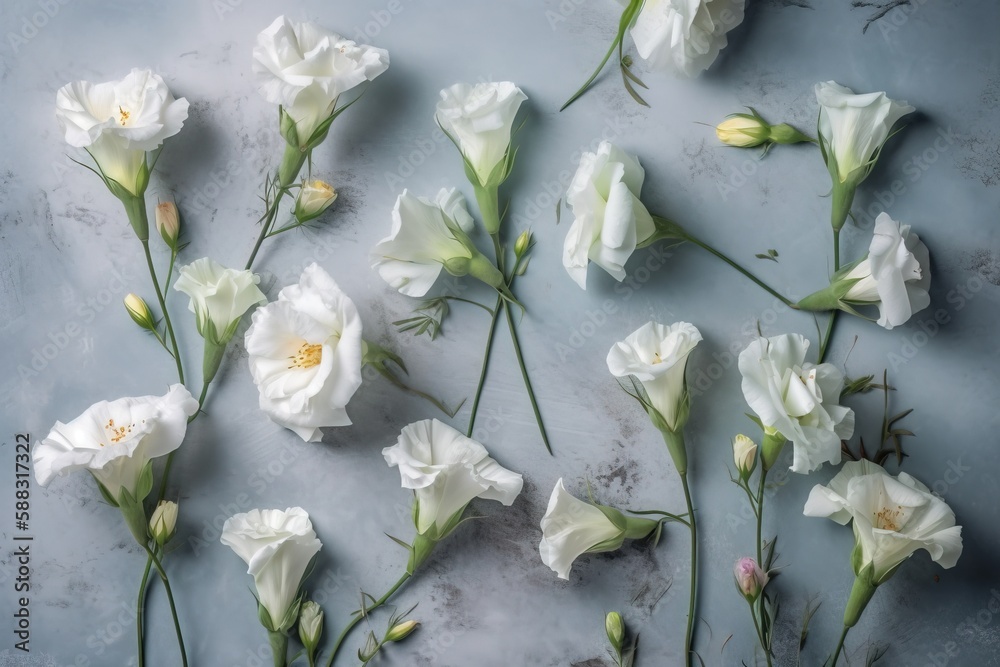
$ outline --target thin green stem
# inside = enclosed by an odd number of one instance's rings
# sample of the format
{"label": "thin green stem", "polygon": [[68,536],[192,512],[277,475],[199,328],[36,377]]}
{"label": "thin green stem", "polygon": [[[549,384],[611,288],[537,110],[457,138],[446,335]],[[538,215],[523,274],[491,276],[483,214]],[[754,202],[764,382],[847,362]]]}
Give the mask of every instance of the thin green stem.
{"label": "thin green stem", "polygon": [[[768,469],[762,467],[760,474],[756,499],[756,554],[758,567],[764,568],[763,551],[762,526],[763,522],[766,479]],[[764,596],[762,592],[755,604],[760,608],[755,611],[751,605],[752,616],[758,633],[761,647],[764,651],[767,665],[771,667],[772,663],[772,657],[769,644],[766,639],[763,628],[759,623],[758,617],[763,617]]]}
{"label": "thin green stem", "polygon": [[502,306],[502,297],[498,295],[494,309],[492,313],[490,325],[484,353],[480,376],[471,410],[467,435],[468,437],[472,437],[476,417],[485,382],[491,352],[496,330],[497,321],[500,309]]}
{"label": "thin green stem", "polygon": [[492,316],[496,315],[496,309],[491,309],[487,306],[477,301],[456,296],[445,295],[439,298],[443,299],[452,300],[467,303],[479,307]]}
{"label": "thin green stem", "polygon": [[840,268],[840,229],[833,229],[834,261],[834,271],[838,271]]}
{"label": "thin green stem", "polygon": [[603,69],[616,49],[621,43],[623,39],[625,31],[630,24],[633,17],[639,10],[642,4],[643,0],[632,0],[625,9],[620,20],[617,34],[608,51],[596,69],[590,77],[572,97],[560,108],[560,112],[569,106],[585,92],[597,77]]}
{"label": "thin green stem", "polygon": [[184,373],[177,341],[173,329],[169,313],[167,309],[163,292],[158,281],[149,246],[148,240],[141,240],[150,276],[164,320],[167,334],[170,340],[178,376],[179,382],[184,385]]}
{"label": "thin green stem", "polygon": [[454,415],[457,410],[453,410],[436,398],[422,391],[409,386],[401,381],[391,372],[386,369],[380,364],[374,366],[379,373],[397,387],[409,393],[424,399],[432,404],[450,417]]}
{"label": "thin green stem", "polygon": [[831,312],[828,322],[827,329],[824,337],[821,342],[817,364],[823,362],[829,349],[829,345],[835,330],[835,326],[840,311],[836,310]]}
{"label": "thin green stem", "polygon": [[850,626],[845,625],[841,634],[829,667],[835,667],[843,650],[845,641],[850,628]]}
{"label": "thin green stem", "polygon": [[260,233],[245,266],[245,270],[250,270],[261,247],[264,241],[269,235],[272,226],[277,216],[279,205],[285,191],[283,188],[278,188],[274,201],[266,212]]}
{"label": "thin green stem", "polygon": [[168,577],[161,563],[154,553],[147,545],[143,545],[148,556],[156,568],[166,591],[180,651],[183,667],[187,667],[188,663],[178,616],[174,599]]}
{"label": "thin green stem", "polygon": [[331,654],[327,662],[327,667],[332,667],[337,654],[343,643],[355,626],[365,617],[371,612],[385,604],[391,596],[397,592],[412,576],[409,572],[405,572],[399,580],[380,598],[372,604],[365,607],[364,611],[359,611],[355,613],[338,637],[333,646]]}
{"label": "thin green stem", "polygon": [[152,560],[148,556],[140,586],[137,603],[136,610],[137,642],[137,653],[138,667],[143,667],[144,663],[144,613],[147,588],[152,565]]}
{"label": "thin green stem", "polygon": [[688,615],[684,646],[685,664],[693,665],[693,643],[697,590],[698,554],[698,543],[697,526],[691,494],[686,472],[680,475],[683,490],[688,511],[691,542],[691,564],[690,587]]}
{"label": "thin green stem", "polygon": [[[753,605],[750,605],[752,620],[762,649],[765,645],[763,630],[759,622],[758,617]],[[764,648],[767,665],[771,667],[772,663],[770,652],[765,649]]]}
{"label": "thin green stem", "polygon": [[751,272],[724,254],[708,244],[690,235],[685,235],[684,239],[705,250],[723,261],[736,270],[741,273],[764,290],[781,301],[785,306],[794,307],[794,303],[771,287],[756,276]]}

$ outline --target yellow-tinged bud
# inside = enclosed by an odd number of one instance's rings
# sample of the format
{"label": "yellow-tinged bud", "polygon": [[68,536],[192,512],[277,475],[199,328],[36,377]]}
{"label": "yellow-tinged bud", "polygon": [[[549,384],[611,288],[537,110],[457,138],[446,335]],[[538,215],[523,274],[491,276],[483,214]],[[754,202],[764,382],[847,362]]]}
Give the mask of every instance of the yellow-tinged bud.
{"label": "yellow-tinged bud", "polygon": [[398,642],[403,640],[415,631],[419,625],[419,622],[414,620],[407,620],[396,624],[387,632],[384,642]]}
{"label": "yellow-tinged bud", "polygon": [[324,617],[324,613],[321,607],[315,602],[310,600],[304,602],[301,606],[298,624],[298,631],[300,640],[310,654],[314,653],[319,644],[322,634]]}
{"label": "yellow-tinged bud", "polygon": [[178,209],[172,201],[160,202],[155,209],[155,223],[158,231],[166,244],[172,249],[177,249],[177,245],[180,233],[180,222]]}
{"label": "yellow-tinged bud", "polygon": [[756,467],[756,462],[758,447],[757,443],[746,435],[740,434],[734,439],[733,444],[734,461],[737,469],[740,475],[743,479],[747,479]]}
{"label": "yellow-tinged bud", "polygon": [[308,180],[302,184],[296,201],[294,214],[299,223],[304,223],[319,217],[337,198],[338,194],[332,186],[322,180]]}
{"label": "yellow-tinged bud", "polygon": [[769,140],[770,126],[759,117],[747,114],[734,114],[725,120],[716,127],[716,134],[720,141],[730,146],[745,148],[760,146]]}
{"label": "yellow-tinged bud", "polygon": [[606,614],[606,631],[608,639],[616,653],[620,653],[624,643],[625,628],[623,620],[619,612],[613,611]]}
{"label": "yellow-tinged bud", "polygon": [[124,305],[128,313],[135,323],[142,328],[152,331],[155,330],[155,323],[151,312],[148,306],[142,298],[133,293],[129,293],[124,300]]}
{"label": "yellow-tinged bud", "polygon": [[514,248],[516,257],[519,258],[525,255],[531,245],[532,237],[530,230],[525,230],[520,234],[515,243]]}
{"label": "yellow-tinged bud", "polygon": [[150,519],[149,525],[150,533],[158,545],[163,546],[168,543],[175,533],[178,513],[178,504],[172,501],[161,501],[154,511]]}

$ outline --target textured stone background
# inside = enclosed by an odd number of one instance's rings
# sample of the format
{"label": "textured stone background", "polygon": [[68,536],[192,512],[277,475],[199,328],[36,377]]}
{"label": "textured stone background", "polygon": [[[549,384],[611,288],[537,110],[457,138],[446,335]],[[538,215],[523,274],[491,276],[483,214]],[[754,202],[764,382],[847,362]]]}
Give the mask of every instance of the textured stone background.
{"label": "textured stone background", "polygon": [[[381,659],[385,665],[606,665],[603,612],[618,608],[642,635],[640,665],[678,665],[686,604],[687,536],[672,528],[656,551],[642,545],[580,560],[567,584],[539,563],[537,524],[556,478],[580,493],[588,479],[601,501],[633,507],[681,508],[681,491],[658,435],[605,370],[608,346],[649,319],[694,321],[706,335],[689,368],[699,387],[688,431],[704,540],[698,649],[706,665],[751,663],[755,642],[744,605],[732,590],[731,563],[753,548],[752,525],[741,516],[742,495],[727,477],[730,437],[750,428],[730,351],[744,346],[758,319],[767,334],[797,331],[816,339],[813,319],[775,309],[768,296],[697,249],[679,248],[665,262],[640,252],[629,266],[638,280],[623,287],[599,274],[580,292],[559,265],[566,220],[557,228],[554,210],[580,152],[602,135],[637,153],[648,171],[644,199],[654,212],[674,217],[749,265],[791,297],[819,288],[829,272],[828,176],[815,148],[779,148],[766,158],[717,146],[710,125],[746,105],[810,131],[816,121],[812,84],[825,79],[907,100],[921,112],[891,144],[858,198],[856,211],[888,211],[917,230],[933,252],[933,305],[904,327],[888,332],[861,321],[842,321],[830,358],[853,376],[889,369],[893,409],[913,408],[905,469],[942,492],[965,527],[965,553],[956,570],[942,571],[920,553],[881,590],[848,642],[853,663],[863,664],[867,643],[891,643],[886,665],[997,665],[1000,629],[996,598],[998,455],[997,308],[1000,297],[998,74],[1000,7],[988,0],[757,0],[712,71],[694,82],[644,72],[651,110],[633,104],[610,68],[593,91],[563,114],[555,112],[605,50],[620,9],[610,0],[398,1],[402,11],[382,25],[388,0],[346,2],[9,0],[0,9],[0,87],[0,334],[3,348],[0,550],[0,665],[123,665],[133,660],[132,610],[143,559],[113,510],[102,504],[86,476],[65,478],[33,494],[32,652],[28,657],[11,650],[13,436],[20,431],[41,439],[56,419],[68,420],[99,399],[160,392],[174,375],[170,359],[134,329],[119,303],[127,291],[150,293],[141,254],[118,204],[91,174],[72,164],[53,116],[54,91],[69,80],[119,78],[133,66],[152,66],[193,105],[184,131],[167,144],[149,198],[174,196],[184,211],[189,260],[207,254],[232,265],[243,263],[254,240],[261,181],[280,153],[275,111],[254,90],[249,57],[255,34],[283,10],[389,49],[393,65],[343,117],[315,156],[316,171],[336,184],[342,196],[321,229],[283,236],[267,246],[258,264],[271,297],[313,260],[330,271],[361,308],[367,335],[392,345],[406,357],[414,383],[454,402],[473,393],[487,321],[475,308],[458,308],[438,341],[393,335],[392,321],[406,316],[413,303],[388,289],[368,266],[367,250],[387,232],[392,202],[401,188],[428,194],[447,184],[468,189],[454,148],[433,140],[436,91],[458,80],[511,79],[529,94],[517,168],[503,193],[511,199],[509,236],[529,226],[538,234],[536,255],[519,291],[529,310],[520,332],[557,455],[544,454],[506,335],[499,337],[478,435],[504,465],[525,473],[525,491],[509,511],[487,502],[475,508],[490,517],[462,528],[397,600],[424,623],[418,633]],[[334,630],[355,606],[359,588],[378,594],[397,578],[405,557],[382,533],[409,537],[408,497],[379,453],[407,422],[441,414],[377,379],[365,383],[349,407],[355,426],[328,431],[323,445],[305,445],[260,414],[241,346],[233,346],[203,418],[194,425],[175,468],[183,516],[177,550],[169,560],[194,665],[270,665],[243,564],[217,540],[222,521],[237,509],[301,505],[311,513],[325,547],[314,583]],[[768,501],[767,534],[780,530],[782,616],[778,627],[779,664],[793,664],[802,610],[812,596],[822,601],[800,664],[819,665],[834,645],[849,585],[851,530],[800,515],[808,489],[833,475],[829,467],[808,478],[789,476]],[[177,664],[163,594],[152,594],[150,667]],[[878,439],[881,396],[851,398],[866,443]],[[189,365],[197,368],[200,346],[183,299],[172,297]],[[845,231],[845,257],[854,258],[868,246],[872,215]],[[779,264],[752,259],[769,247],[780,251]],[[611,318],[592,317],[609,298],[619,311]],[[344,665],[362,639],[357,633],[346,648]]]}

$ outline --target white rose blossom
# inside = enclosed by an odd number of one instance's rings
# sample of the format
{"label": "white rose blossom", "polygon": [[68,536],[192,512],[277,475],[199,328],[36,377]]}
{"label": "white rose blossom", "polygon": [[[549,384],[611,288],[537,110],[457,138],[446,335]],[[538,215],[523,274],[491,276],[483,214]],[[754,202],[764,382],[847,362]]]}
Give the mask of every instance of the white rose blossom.
{"label": "white rose blossom", "polygon": [[649,322],[632,333],[624,340],[614,344],[607,357],[607,365],[612,375],[621,378],[633,376],[640,381],[652,405],[662,417],[666,428],[671,431],[678,431],[687,419],[688,399],[685,373],[688,356],[702,339],[699,330],[691,324],[682,322],[666,325],[654,322]]}
{"label": "white rose blossom", "polygon": [[745,0],[645,0],[631,28],[630,33],[639,54],[653,69],[668,70],[686,77],[694,77],[710,67],[728,42],[726,34],[744,20]]}
{"label": "white rose blossom", "polygon": [[356,43],[313,23],[296,23],[280,15],[258,37],[253,52],[253,70],[260,93],[271,103],[279,104],[295,123],[299,145],[307,145],[319,126],[333,113],[340,95],[382,74],[389,67],[389,56],[386,50]]}
{"label": "white rose blossom", "polygon": [[479,186],[496,186],[508,176],[502,165],[506,164],[509,151],[514,120],[520,106],[528,97],[512,82],[483,82],[474,85],[459,83],[441,91],[436,110],[436,119],[446,133],[450,135],[475,173]]}
{"label": "white rose blossom", "polygon": [[46,487],[55,477],[79,470],[88,470],[107,491],[112,499],[118,500],[123,489],[135,498],[143,469],[155,458],[164,456],[179,448],[185,436],[188,420],[200,407],[184,385],[174,384],[164,396],[131,397],[99,402],[68,423],[56,422],[49,434],[33,448],[32,455],[36,481]]}
{"label": "white rose blossom", "polygon": [[475,498],[496,500],[507,506],[511,505],[521,491],[523,484],[522,476],[505,468],[491,458],[484,446],[436,419],[419,421],[404,427],[395,445],[382,450],[383,455],[389,467],[398,467],[403,488],[413,489],[416,496],[415,522],[418,533],[438,539],[448,534],[457,524],[466,506]]}
{"label": "white rose blossom", "polygon": [[560,579],[568,580],[573,562],[584,553],[596,553],[613,551],[621,547],[625,539],[636,539],[648,536],[657,528],[658,521],[628,517],[613,508],[602,508],[578,499],[566,491],[561,477],[553,489],[546,512],[541,521],[542,539],[538,547],[542,562],[556,573]]}
{"label": "white rose blossom", "polygon": [[833,199],[832,222],[835,229],[839,230],[848,217],[856,188],[870,173],[882,147],[890,135],[891,128],[901,117],[916,110],[907,104],[890,99],[884,92],[856,94],[851,90],[832,81],[816,84],[815,92],[820,108],[818,124],[819,143],[833,181]]}
{"label": "white rose blossom", "polygon": [[566,202],[575,217],[564,242],[563,264],[570,276],[581,288],[586,289],[587,268],[591,260],[621,282],[626,276],[624,265],[640,243],[652,237],[655,231],[654,221],[639,197],[645,174],[637,159],[609,142],[602,141],[596,153],[584,153],[567,191]]}
{"label": "white rose blossom", "polygon": [[474,229],[474,222],[466,207],[465,199],[458,190],[442,188],[433,201],[426,198],[410,195],[406,190],[397,198],[392,214],[392,227],[390,235],[375,246],[370,255],[371,265],[390,286],[408,296],[421,297],[427,294],[444,269],[453,275],[472,275],[498,289],[505,289],[502,275],[475,247],[467,234]]}
{"label": "white rose blossom", "polygon": [[314,263],[302,272],[299,283],[282,289],[277,300],[255,310],[245,340],[251,373],[259,391],[260,408],[275,422],[293,431],[306,442],[316,442],[322,439],[321,427],[350,425],[351,421],[346,412],[346,406],[363,381],[361,371],[363,351],[361,319],[354,304],[325,271]]}
{"label": "white rose blossom", "polygon": [[301,586],[312,562],[322,546],[314,531],[308,514],[301,508],[296,507],[285,510],[255,510],[235,515],[225,521],[220,542],[232,549],[248,566],[248,573],[253,577],[259,602],[269,615],[270,624],[265,624],[269,631],[285,632],[297,621]]}
{"label": "white rose blossom", "polygon": [[216,345],[223,345],[231,339],[242,317],[250,308],[268,301],[258,287],[260,277],[248,270],[239,270],[227,268],[207,257],[196,260],[180,269],[173,288],[190,296],[189,310],[196,314],[198,332],[208,341]]}
{"label": "white rose blossom", "polygon": [[877,464],[867,460],[847,462],[827,485],[816,485],[811,491],[804,508],[805,516],[830,518],[843,526],[852,521],[856,542],[860,549],[860,561],[856,563],[856,575],[871,565],[871,580],[876,586],[889,578],[899,565],[920,549],[926,550],[933,561],[947,569],[955,566],[962,552],[961,526],[957,526],[955,515],[949,506],[926,486],[905,472],[892,476]]}
{"label": "white rose blossom", "polygon": [[[743,377],[742,388],[746,401],[759,418],[766,429],[793,443],[794,453],[792,472],[805,474],[817,469],[825,462],[838,463],[841,459],[841,440],[851,436],[854,429],[854,412],[838,404],[844,385],[844,376],[833,364],[825,363],[817,365],[804,361],[810,343],[800,334],[786,334],[774,337],[757,339],[739,354],[738,367]],[[764,446],[765,466],[773,465],[774,461],[766,459],[772,454]]]}
{"label": "white rose blossom", "polygon": [[178,133],[187,117],[189,104],[185,98],[175,99],[162,78],[150,70],[134,69],[122,80],[93,84],[83,81],[67,84],[56,93],[56,116],[70,146],[86,149],[94,159],[104,177],[126,189],[133,196],[142,195],[148,181],[146,153],[159,147],[164,140]]}

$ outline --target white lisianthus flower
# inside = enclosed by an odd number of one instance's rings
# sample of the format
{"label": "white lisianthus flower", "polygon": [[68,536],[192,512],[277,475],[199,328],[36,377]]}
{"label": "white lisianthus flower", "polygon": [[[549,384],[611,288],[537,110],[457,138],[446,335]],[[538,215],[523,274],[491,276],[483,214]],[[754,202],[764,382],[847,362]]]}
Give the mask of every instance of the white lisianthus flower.
{"label": "white lisianthus flower", "polygon": [[611,348],[607,357],[607,365],[612,375],[621,378],[633,376],[641,382],[651,404],[662,418],[664,428],[676,432],[685,424],[688,411],[688,396],[685,373],[688,356],[702,339],[699,330],[691,324],[684,322],[667,325],[652,322],[648,322]]}
{"label": "white lisianthus flower", "polygon": [[313,23],[296,23],[280,15],[258,37],[253,52],[253,68],[259,91],[269,102],[280,105],[294,123],[298,145],[306,146],[311,144],[317,129],[334,111],[340,95],[367,81],[373,80],[389,67],[389,56],[386,50],[356,43]]}
{"label": "white lisianthus flower", "polygon": [[566,200],[575,217],[564,243],[563,264],[570,276],[581,288],[586,289],[587,268],[591,260],[621,282],[625,277],[625,264],[639,243],[650,238],[655,232],[654,220],[639,199],[645,173],[637,159],[609,142],[602,141],[596,153],[584,153],[567,191]]}
{"label": "white lisianthus flower", "polygon": [[321,427],[350,425],[351,421],[345,408],[362,382],[362,322],[354,304],[325,271],[314,263],[302,272],[299,283],[282,289],[277,300],[256,310],[245,338],[251,373],[259,391],[260,408],[275,422],[293,431],[306,442],[316,442],[322,439]]}
{"label": "white lisianthus flower", "polygon": [[433,201],[426,198],[410,195],[406,190],[398,197],[392,213],[392,233],[376,245],[370,255],[372,266],[391,287],[408,296],[421,297],[430,291],[443,269],[456,276],[470,274],[496,288],[503,287],[503,276],[476,248],[468,236],[475,224],[467,209],[464,197],[457,190],[442,188]]}
{"label": "white lisianthus flower", "polygon": [[404,427],[395,445],[383,449],[382,454],[390,467],[398,467],[403,488],[413,489],[416,496],[415,523],[418,533],[439,539],[445,536],[457,525],[466,506],[475,498],[496,500],[507,506],[511,505],[520,492],[523,484],[521,475],[504,468],[491,457],[484,446],[436,419],[419,421]]}
{"label": "white lisianthus flower", "polygon": [[308,514],[301,508],[296,507],[285,510],[254,510],[236,515],[226,520],[220,540],[248,564],[248,574],[253,576],[260,606],[267,612],[270,622],[264,624],[270,632],[284,632],[293,626],[298,618],[301,588],[313,560],[323,546],[314,531]]}
{"label": "white lisianthus flower", "polygon": [[178,278],[173,288],[190,296],[189,308],[196,316],[198,332],[213,345],[223,345],[231,339],[243,315],[253,306],[266,303],[266,296],[258,289],[259,276],[248,270],[238,270],[225,267],[206,257],[180,268]]}
{"label": "white lisianthus flower", "polygon": [[561,477],[553,489],[546,512],[540,523],[543,536],[538,548],[543,563],[557,573],[559,578],[567,580],[573,563],[577,558],[585,553],[597,553],[618,550],[626,539],[638,539],[647,536],[657,528],[658,522],[654,520],[627,517],[617,510],[607,507],[600,507],[580,500],[567,492]]}
{"label": "white lisianthus flower", "polygon": [[852,521],[856,542],[860,550],[860,559],[855,564],[855,575],[871,566],[871,580],[876,586],[889,578],[899,565],[920,549],[926,550],[933,561],[947,569],[956,565],[962,551],[961,526],[957,526],[954,513],[946,503],[919,481],[902,471],[898,476],[889,475],[880,465],[867,460],[846,462],[841,470],[826,486],[816,485],[811,491],[803,512],[806,516],[830,518],[843,526]]}
{"label": "white lisianthus flower", "polygon": [[189,104],[185,98],[175,99],[161,77],[149,70],[133,69],[123,80],[93,84],[83,81],[67,84],[56,93],[56,115],[68,143],[72,146],[86,149],[94,159],[105,179],[118,184],[134,197],[145,191],[149,176],[145,154],[160,146],[164,140],[178,133],[187,117]]}
{"label": "white lisianthus flower", "polygon": [[744,17],[745,0],[645,0],[630,32],[640,56],[649,63],[651,68],[672,71],[686,77],[694,77],[710,67],[727,43],[727,33],[741,23]]}
{"label": "white lisianthus flower", "polygon": [[820,108],[818,126],[819,144],[833,181],[833,207],[831,220],[834,228],[839,230],[848,217],[856,188],[870,173],[882,147],[890,135],[893,125],[903,116],[916,110],[906,103],[892,100],[883,92],[863,94],[856,94],[851,90],[834,82],[816,83],[815,92]]}
{"label": "white lisianthus flower", "polygon": [[[844,384],[844,376],[834,365],[827,363],[817,365],[804,361],[810,343],[800,334],[786,334],[774,337],[757,339],[739,354],[738,367],[743,377],[742,388],[746,401],[759,418],[766,430],[792,442],[794,447],[793,472],[805,474],[817,469],[825,462],[838,463],[841,459],[841,440],[851,436],[854,429],[854,412],[838,404]],[[764,445],[765,467],[773,465],[777,452],[771,453]]]}
{"label": "white lisianthus flower", "polygon": [[123,398],[94,404],[81,415],[68,423],[56,422],[49,434],[33,448],[32,455],[36,481],[44,487],[56,477],[78,470],[88,470],[116,502],[124,489],[136,500],[141,474],[152,459],[164,456],[180,447],[186,433],[188,418],[196,413],[199,407],[198,403],[182,384],[171,385],[166,395]]}
{"label": "white lisianthus flower", "polygon": [[480,186],[497,186],[507,177],[505,166],[509,150],[514,119],[522,102],[528,98],[513,82],[484,82],[473,85],[459,83],[441,91],[436,110],[436,119],[445,132],[456,142],[464,157],[474,172]]}

